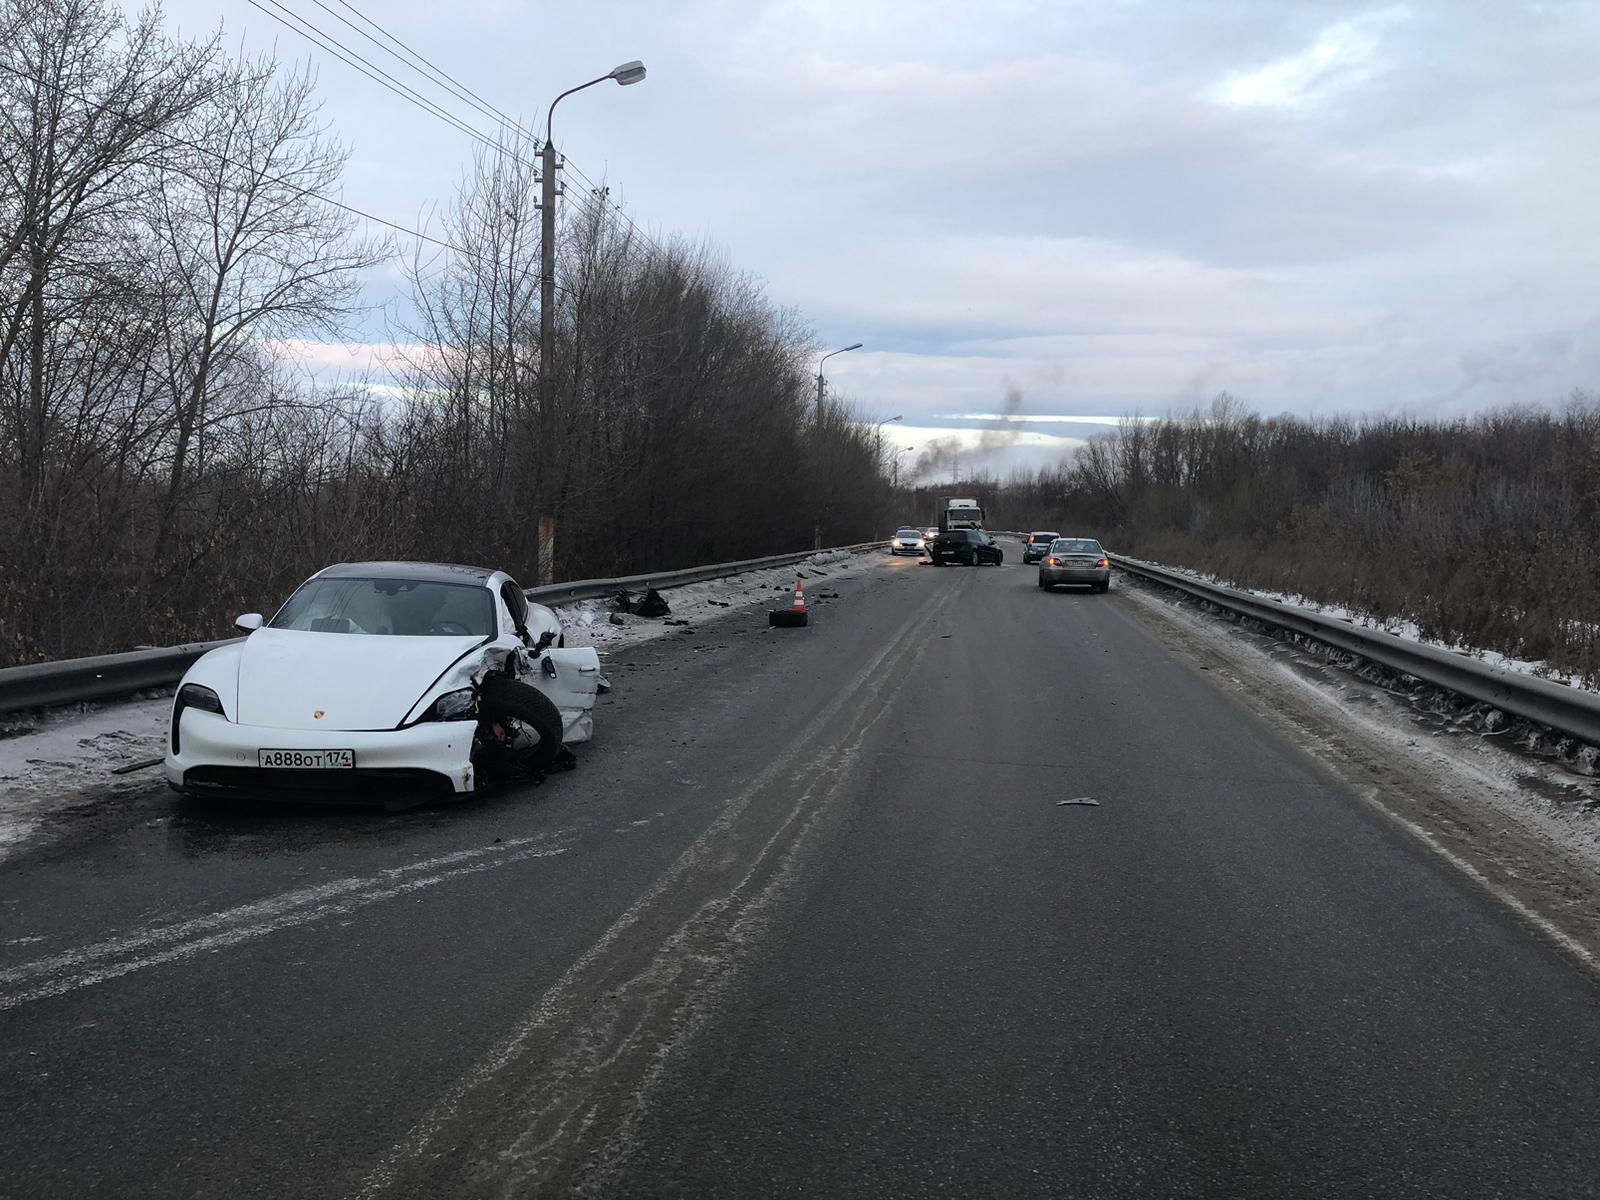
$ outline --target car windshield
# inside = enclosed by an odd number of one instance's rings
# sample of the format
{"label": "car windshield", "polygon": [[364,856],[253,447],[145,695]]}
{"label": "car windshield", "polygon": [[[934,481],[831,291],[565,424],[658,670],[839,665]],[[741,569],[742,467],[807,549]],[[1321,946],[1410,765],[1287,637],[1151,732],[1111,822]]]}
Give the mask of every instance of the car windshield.
{"label": "car windshield", "polygon": [[1060,539],[1053,543],[1050,549],[1053,554],[1090,554],[1101,557],[1103,551],[1099,543],[1091,539]]}
{"label": "car windshield", "polygon": [[407,636],[490,636],[495,630],[493,596],[484,586],[395,578],[315,578],[300,587],[272,620],[269,628],[332,633]]}
{"label": "car windshield", "polygon": [[903,538],[916,538],[921,536],[920,531],[916,529],[908,527],[903,527],[897,531],[896,536]]}

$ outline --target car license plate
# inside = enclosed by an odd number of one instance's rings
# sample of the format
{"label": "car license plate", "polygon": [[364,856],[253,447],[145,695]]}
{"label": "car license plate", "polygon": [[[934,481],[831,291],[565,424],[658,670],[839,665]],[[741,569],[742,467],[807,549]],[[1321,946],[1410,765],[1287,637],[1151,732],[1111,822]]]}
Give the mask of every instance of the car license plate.
{"label": "car license plate", "polygon": [[261,768],[316,769],[354,769],[354,752],[350,749],[295,750],[291,749],[259,749],[258,754],[258,764]]}

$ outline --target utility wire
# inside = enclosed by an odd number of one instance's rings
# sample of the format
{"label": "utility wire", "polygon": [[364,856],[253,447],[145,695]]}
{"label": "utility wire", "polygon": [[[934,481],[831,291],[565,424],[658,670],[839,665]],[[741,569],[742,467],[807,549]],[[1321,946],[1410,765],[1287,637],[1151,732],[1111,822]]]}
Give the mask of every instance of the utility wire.
{"label": "utility wire", "polygon": [[[408,63],[413,69],[426,76],[430,73],[435,80],[484,114],[494,116],[528,139],[536,150],[540,144],[540,138],[507,113],[500,109],[408,45],[346,0],[338,0],[339,4],[375,30],[414,62]],[[405,61],[401,54],[389,48],[390,55]],[[321,0],[312,0],[320,7],[326,9]],[[351,24],[340,17],[345,24]],[[371,41],[371,36],[363,33]]]}
{"label": "utility wire", "polygon": [[[265,0],[305,28],[298,28],[256,0],[247,0],[251,5],[312,42],[380,84],[492,149],[496,149],[536,172],[539,168],[500,143],[492,141],[458,116],[425,97],[335,38],[296,13],[279,0]],[[465,91],[482,103],[467,100],[474,108],[509,125],[525,136],[532,137],[519,122],[477,95],[447,72],[436,66],[378,23],[344,0],[338,1],[406,53],[427,65],[439,78],[429,80],[444,86],[460,99]],[[608,190],[600,187],[563,154],[563,161],[590,189],[592,202],[609,208],[658,253],[665,255],[665,249],[617,203],[606,198]],[[373,44],[384,48],[375,39],[329,8],[320,0],[311,1]],[[408,63],[418,73],[428,77],[420,68]],[[404,62],[393,50],[387,52]]]}
{"label": "utility wire", "polygon": [[272,11],[257,0],[246,0],[250,5],[334,56],[375,82],[490,149],[500,152],[532,170],[538,170],[537,165],[482,132],[436,102],[429,99],[304,18],[277,0],[265,0],[287,16]]}
{"label": "utility wire", "polygon": [[[227,166],[251,168],[249,164],[136,117],[122,110],[0,61],[0,70],[115,116],[173,144],[199,152]],[[301,196],[314,198],[360,218],[499,269],[509,265],[413,228],[391,221],[350,205],[334,197],[281,177],[257,171],[257,178],[285,188]],[[238,185],[221,184],[231,190],[242,191]]]}
{"label": "utility wire", "polygon": [[[481,113],[492,116],[513,128],[538,147],[540,139],[502,109],[492,104],[448,72],[438,66],[375,20],[346,0],[336,0],[340,5],[351,12],[406,55],[426,66],[427,72],[413,63],[405,63],[424,77],[429,77],[428,72],[432,73],[430,80],[450,90],[454,95],[470,104]],[[563,154],[563,162],[587,185],[593,197],[593,202],[608,207],[620,217],[658,253],[665,254],[665,250],[651,235],[629,216],[620,203],[605,198],[606,189],[602,189]],[[322,0],[311,0],[315,4],[376,45],[380,45],[372,36],[357,28],[349,21],[330,10]],[[406,62],[398,52],[380,46],[401,62]],[[399,83],[380,68],[373,67],[392,81]],[[266,0],[279,8],[285,8],[278,0]],[[248,0],[257,8],[262,7],[256,0]],[[343,44],[335,42],[343,49],[348,50]],[[323,37],[333,40],[329,35],[322,33]],[[348,52],[360,59],[353,50]]]}

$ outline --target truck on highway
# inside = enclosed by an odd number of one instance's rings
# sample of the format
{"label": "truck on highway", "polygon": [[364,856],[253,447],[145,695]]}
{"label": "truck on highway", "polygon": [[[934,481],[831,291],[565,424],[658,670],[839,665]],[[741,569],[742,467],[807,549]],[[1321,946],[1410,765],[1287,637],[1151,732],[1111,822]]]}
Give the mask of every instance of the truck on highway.
{"label": "truck on highway", "polygon": [[941,531],[960,529],[983,529],[984,511],[975,499],[949,498],[942,501],[937,516],[937,524]]}

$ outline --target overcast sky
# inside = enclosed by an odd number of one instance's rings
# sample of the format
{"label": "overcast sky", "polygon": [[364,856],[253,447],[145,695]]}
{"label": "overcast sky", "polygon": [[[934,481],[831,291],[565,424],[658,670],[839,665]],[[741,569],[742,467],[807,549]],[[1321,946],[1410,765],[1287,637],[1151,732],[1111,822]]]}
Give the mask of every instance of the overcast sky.
{"label": "overcast sky", "polygon": [[[554,94],[633,57],[646,61],[650,77],[636,87],[597,86],[561,105],[555,141],[587,176],[604,177],[644,229],[706,238],[814,324],[821,345],[867,344],[828,362],[829,381],[874,416],[904,415],[911,443],[1003,408],[1010,387],[1027,417],[1152,415],[1230,390],[1265,414],[1391,411],[1451,415],[1509,403],[1558,403],[1575,388],[1600,389],[1600,70],[1600,4],[1472,0],[1380,6],[1251,0],[1207,2],[848,0],[519,3],[509,0],[351,2],[495,104],[531,123]],[[231,43],[317,60],[328,118],[353,148],[346,200],[409,226],[450,197],[471,154],[470,141],[310,46],[243,0],[169,0],[168,21],[197,34],[222,21]],[[1035,458],[1082,428],[1036,420],[1027,424]],[[281,2],[359,46],[315,0]]]}

